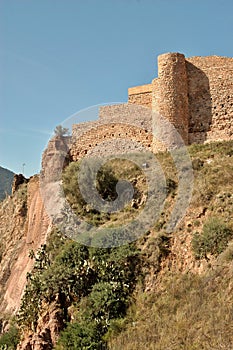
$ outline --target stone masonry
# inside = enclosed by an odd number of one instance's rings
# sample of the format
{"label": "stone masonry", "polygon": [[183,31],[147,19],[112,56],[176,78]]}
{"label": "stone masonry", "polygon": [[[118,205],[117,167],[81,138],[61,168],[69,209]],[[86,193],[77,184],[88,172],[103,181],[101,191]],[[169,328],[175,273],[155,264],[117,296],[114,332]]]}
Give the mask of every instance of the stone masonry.
{"label": "stone masonry", "polygon": [[[228,140],[233,139],[233,58],[215,56],[186,58],[182,53],[168,53],[158,56],[158,76],[149,84],[128,88],[128,103],[115,105],[103,106],[99,108],[99,119],[95,121],[82,123],[73,125],[72,132],[72,138],[69,157],[75,161],[87,155],[98,156],[105,154],[125,153],[131,151],[140,151],[144,148],[156,152],[163,148],[155,137],[153,127],[153,113],[157,112],[174,126],[179,133],[186,145],[194,143],[202,143],[211,141]],[[165,134],[165,138],[169,138],[169,129]]]}
{"label": "stone masonry", "polygon": [[148,107],[158,112],[172,123],[180,133],[186,144],[201,143],[209,141],[226,140],[233,139],[233,58],[213,56],[185,58],[184,54],[176,53],[161,54],[158,58],[158,78],[153,79],[152,84],[129,88],[129,103],[140,104]]}
{"label": "stone masonry", "polygon": [[98,156],[99,154],[103,154],[107,155],[131,152],[132,151],[142,151],[142,149],[150,149],[153,143],[152,128],[152,118],[151,109],[137,105],[121,104],[100,107],[99,112],[99,120],[92,122],[77,124],[73,125],[72,136],[73,141],[70,152],[71,158],[75,161],[86,155]]}

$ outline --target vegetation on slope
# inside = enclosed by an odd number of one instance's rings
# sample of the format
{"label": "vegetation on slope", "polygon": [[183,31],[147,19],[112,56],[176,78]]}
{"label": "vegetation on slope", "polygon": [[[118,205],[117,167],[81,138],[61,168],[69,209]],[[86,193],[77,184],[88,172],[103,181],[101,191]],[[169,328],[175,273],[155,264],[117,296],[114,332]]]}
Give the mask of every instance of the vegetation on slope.
{"label": "vegetation on slope", "polygon": [[164,277],[159,285],[156,285],[156,290],[150,293],[142,292],[138,293],[136,303],[128,312],[126,326],[120,333],[115,332],[109,342],[109,349],[114,350],[118,350],[122,349],[127,350],[141,349],[156,350],[164,349],[181,350],[198,350],[203,349],[207,350],[232,349],[233,345],[232,337],[233,331],[232,306],[233,302],[232,283],[232,264],[229,266],[222,266],[213,270],[208,271],[202,275],[191,273],[167,273]]}
{"label": "vegetation on slope", "polygon": [[[99,165],[98,159],[91,159],[91,163],[86,165],[86,169],[81,178],[78,178],[78,174],[80,167],[80,162],[76,162],[70,163],[63,173],[63,185],[64,193],[72,208],[76,214],[96,226],[107,224],[111,225],[114,221],[114,225],[125,223],[133,217],[138,214],[138,210],[139,205],[142,201],[143,194],[146,192],[146,180],[141,169],[134,163],[128,160],[124,160],[114,159],[110,160],[100,167],[95,184],[91,181],[92,179],[91,175],[94,169],[98,167]],[[79,181],[85,185],[83,191],[89,193],[94,192],[94,186],[105,202],[111,204],[117,197],[116,184],[121,180],[125,180],[130,182],[134,190],[134,194],[133,198],[136,205],[132,206],[129,202],[122,210],[118,210],[117,213],[112,213],[100,212],[96,209],[91,208],[84,200],[79,187]]]}
{"label": "vegetation on slope", "polygon": [[[233,349],[233,320],[232,316],[233,296],[232,290],[233,256],[233,157],[233,142],[224,142],[205,145],[194,145],[188,148],[193,160],[195,183],[193,197],[189,212],[184,221],[173,235],[170,246],[170,252],[163,264],[163,269],[154,277],[148,278],[155,284],[147,283],[149,291],[145,291],[145,286],[139,288],[135,297],[135,304],[129,308],[126,318],[125,326],[121,331],[113,333],[108,343],[109,349],[114,350],[155,349],[188,350],[217,350],[221,349],[228,350]],[[184,253],[179,253],[182,248]],[[186,264],[185,258],[189,260]]]}
{"label": "vegetation on slope", "polygon": [[[124,317],[129,303],[129,297],[134,289],[139,271],[139,253],[134,244],[123,246],[119,248],[105,249],[90,248],[65,239],[55,230],[51,235],[47,246],[43,246],[35,257],[35,268],[28,276],[28,282],[18,317],[19,326],[36,329],[38,318],[44,307],[55,301],[62,313],[65,328],[60,338],[58,346],[59,349],[102,349],[105,343],[103,337],[111,325],[112,320]],[[71,317],[67,311],[73,306],[72,325],[70,321]]]}
{"label": "vegetation on slope", "polygon": [[1,336],[0,339],[0,350],[12,350],[16,349],[17,345],[19,342],[19,331],[18,327],[13,324],[12,324],[6,333]]}
{"label": "vegetation on slope", "polygon": [[[150,232],[146,232],[138,241],[118,248],[101,249],[82,246],[63,237],[55,227],[47,244],[37,252],[31,252],[31,257],[36,260],[34,269],[28,276],[28,282],[18,317],[18,324],[23,333],[27,328],[36,331],[40,314],[55,302],[62,315],[61,333],[55,349],[59,350],[74,349],[90,349],[133,350],[137,349],[206,350],[232,350],[233,321],[232,316],[233,295],[232,289],[233,255],[233,152],[233,141],[204,145],[193,145],[188,149],[192,158],[195,178],[193,197],[186,217],[172,235],[166,234],[166,226],[170,212],[175,202],[178,184],[174,165],[168,153],[158,154],[157,157],[166,175],[168,195],[161,215]],[[130,205],[118,213],[104,214],[91,210],[82,200],[76,181],[77,163],[71,163],[65,170],[63,180],[65,193],[72,207],[77,213],[97,226],[120,224],[133,217],[141,207],[141,199],[147,190],[142,172],[132,164],[116,162],[108,163],[99,173],[98,188],[103,197],[112,199],[116,197],[115,188],[116,180],[125,177],[130,180],[135,189],[139,205],[137,209]]]}

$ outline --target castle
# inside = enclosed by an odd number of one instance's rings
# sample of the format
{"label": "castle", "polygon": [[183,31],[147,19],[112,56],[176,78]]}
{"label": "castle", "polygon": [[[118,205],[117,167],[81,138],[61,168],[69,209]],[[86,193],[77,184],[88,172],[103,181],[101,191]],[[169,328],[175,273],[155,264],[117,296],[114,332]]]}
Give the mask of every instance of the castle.
{"label": "castle", "polygon": [[[150,110],[158,112],[174,126],[181,136],[185,144],[202,143],[210,141],[227,140],[233,139],[233,58],[215,56],[186,58],[182,53],[168,53],[158,56],[158,78],[153,79],[150,84],[128,88],[128,103],[100,107],[99,114],[99,120],[91,122],[82,123],[73,125],[72,135],[74,140],[70,152],[72,160],[77,160],[87,154],[97,155],[105,150],[102,145],[106,144],[106,148],[111,148],[111,140],[121,139],[118,147],[116,141],[114,145],[114,151],[129,151],[125,139],[130,139],[156,152],[156,144],[152,132],[152,123]],[[144,106],[143,114],[137,110],[136,106]],[[101,148],[97,147],[102,144]]]}

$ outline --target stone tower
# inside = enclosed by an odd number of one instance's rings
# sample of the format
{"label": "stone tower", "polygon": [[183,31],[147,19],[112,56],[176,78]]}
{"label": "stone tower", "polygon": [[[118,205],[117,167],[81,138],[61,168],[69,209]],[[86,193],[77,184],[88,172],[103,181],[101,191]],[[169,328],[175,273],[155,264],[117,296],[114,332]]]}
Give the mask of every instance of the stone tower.
{"label": "stone tower", "polygon": [[168,119],[174,126],[180,134],[185,144],[188,144],[188,120],[189,114],[188,91],[185,57],[183,54],[177,53],[168,53],[158,56],[158,77],[152,81],[152,109],[160,113],[164,117]]}

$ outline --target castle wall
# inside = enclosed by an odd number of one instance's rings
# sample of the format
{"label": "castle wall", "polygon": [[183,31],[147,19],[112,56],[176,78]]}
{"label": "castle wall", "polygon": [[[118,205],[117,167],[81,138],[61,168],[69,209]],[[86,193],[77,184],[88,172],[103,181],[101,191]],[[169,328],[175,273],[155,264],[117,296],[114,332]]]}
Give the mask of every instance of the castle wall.
{"label": "castle wall", "polygon": [[151,108],[152,104],[152,84],[148,84],[146,85],[145,85],[134,87],[128,89],[128,103],[132,104],[141,105],[146,107]]}
{"label": "castle wall", "polygon": [[197,143],[214,140],[227,140],[233,138],[233,59],[224,57],[211,56],[209,57],[195,57],[186,59],[186,65],[188,82],[189,104],[189,143]]}
{"label": "castle wall", "polygon": [[[86,155],[90,155],[94,156],[102,154],[107,155],[119,154],[135,151],[140,151],[143,149],[142,145],[146,148],[151,148],[153,139],[152,133],[147,130],[134,126],[126,124],[114,123],[109,123],[107,124],[99,125],[98,127],[89,129],[88,131],[84,133],[78,138],[73,140],[73,144],[71,148],[70,155],[73,161],[77,161]],[[130,139],[130,142],[126,141]]]}
{"label": "castle wall", "polygon": [[151,110],[142,106],[126,104],[121,104],[119,105],[115,105],[101,106],[99,109],[99,119],[95,121],[78,124],[73,125],[72,135],[73,143],[70,152],[71,158],[76,161],[86,155],[93,155],[125,153],[135,151],[141,151],[143,148],[150,149],[152,145],[152,115]]}
{"label": "castle wall", "polygon": [[[128,103],[124,104],[99,107],[99,119],[93,122],[77,124],[73,126],[73,144],[71,148],[72,159],[77,160],[87,154],[98,155],[105,154],[108,148],[112,149],[110,153],[122,153],[140,149],[138,143],[156,152],[165,148],[175,146],[179,142],[169,128],[169,122],[162,132],[162,138],[153,139],[152,135],[159,123],[158,117],[152,124],[152,112],[156,111],[172,124],[173,124],[186,144],[199,143],[215,140],[226,140],[233,139],[233,58],[229,58],[213,56],[207,57],[196,57],[185,59],[185,55],[178,53],[169,53],[158,56],[158,78],[154,79],[151,84],[128,88]],[[132,140],[132,145],[125,141]]]}
{"label": "castle wall", "polygon": [[152,124],[151,122],[152,118],[152,114],[151,109],[145,107],[145,106],[133,104],[125,103],[126,104],[121,104],[102,106],[99,109],[99,122],[100,124],[112,122],[115,123],[125,123],[146,129],[152,131]]}

